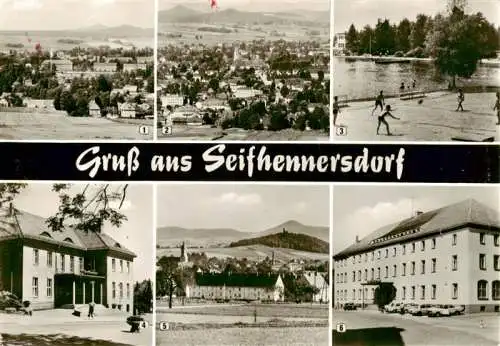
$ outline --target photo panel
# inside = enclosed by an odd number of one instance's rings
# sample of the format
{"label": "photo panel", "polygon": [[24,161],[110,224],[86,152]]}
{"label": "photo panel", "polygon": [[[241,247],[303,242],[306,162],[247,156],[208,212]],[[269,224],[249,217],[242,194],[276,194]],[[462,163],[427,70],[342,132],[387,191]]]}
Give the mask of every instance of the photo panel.
{"label": "photo panel", "polygon": [[260,184],[172,184],[158,185],[157,196],[158,201],[156,255],[156,345],[328,345],[330,293],[329,285],[330,189],[328,185],[303,186]]}
{"label": "photo panel", "polygon": [[153,186],[149,184],[69,184],[35,183],[24,184],[0,183],[0,303],[2,331],[0,341],[9,345],[33,345],[48,344],[60,346],[89,344],[107,346],[130,345],[149,346],[153,344],[153,277],[154,265]]}
{"label": "photo panel", "polygon": [[335,186],[333,193],[333,228],[332,321],[333,345],[456,345],[498,345],[500,341],[500,279],[500,249],[499,186],[411,186],[366,186]]}
{"label": "photo panel", "polygon": [[333,79],[334,97],[332,109],[335,125],[333,131],[334,141],[430,141],[483,142],[500,141],[500,68],[500,5],[499,1],[465,0],[451,0],[441,1],[427,0],[410,2],[403,0],[334,0],[333,29]]}
{"label": "photo panel", "polygon": [[280,141],[328,141],[330,124],[329,116],[330,74],[330,0],[316,0],[303,2],[292,0],[217,0],[201,1],[159,0],[158,29],[158,127],[158,138],[162,140],[257,140]]}
{"label": "photo panel", "polygon": [[154,0],[117,0],[113,1],[59,0],[15,0],[0,2],[0,140],[152,140],[154,126],[154,29],[155,7]]}

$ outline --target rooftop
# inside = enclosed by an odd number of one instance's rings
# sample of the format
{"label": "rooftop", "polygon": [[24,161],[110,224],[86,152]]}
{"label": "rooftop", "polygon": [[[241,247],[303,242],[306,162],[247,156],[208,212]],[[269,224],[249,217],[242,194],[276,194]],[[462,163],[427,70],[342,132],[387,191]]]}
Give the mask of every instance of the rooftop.
{"label": "rooftop", "polygon": [[246,274],[213,273],[207,274],[200,274],[200,273],[195,276],[195,281],[198,286],[219,286],[242,287],[273,287],[276,283],[278,279],[279,275],[273,275],[275,274],[268,275]]}

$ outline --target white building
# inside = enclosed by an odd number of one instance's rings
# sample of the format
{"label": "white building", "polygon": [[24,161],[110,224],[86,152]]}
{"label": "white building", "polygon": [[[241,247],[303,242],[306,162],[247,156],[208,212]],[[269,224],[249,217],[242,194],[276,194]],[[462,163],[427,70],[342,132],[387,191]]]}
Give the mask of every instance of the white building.
{"label": "white building", "polygon": [[334,50],[342,51],[346,49],[346,33],[336,33],[334,37]]}
{"label": "white building", "polygon": [[414,216],[397,223],[380,228],[334,256],[335,266],[334,288],[335,303],[338,307],[348,302],[359,304],[372,304],[375,290],[379,282],[392,282],[398,291],[394,302],[428,304],[441,304],[464,305],[467,312],[499,311],[500,301],[500,243],[499,239],[500,231],[499,213],[473,200],[469,199],[465,201],[427,212],[419,212]]}
{"label": "white building", "polygon": [[94,63],[93,68],[94,71],[96,72],[109,73],[113,73],[117,72],[117,64],[115,63]]}
{"label": "white building", "polygon": [[100,108],[95,101],[96,100],[91,100],[89,103],[88,107],[89,111],[89,116],[94,117],[100,117],[101,115],[101,110]]}
{"label": "white building", "polygon": [[190,292],[192,298],[212,300],[242,300],[279,301],[284,301],[284,285],[280,275],[234,274],[228,273],[216,274],[218,273],[205,274],[197,273],[195,277],[195,283],[185,292]]}
{"label": "white building", "polygon": [[318,293],[314,294],[312,298],[314,303],[315,302],[328,303],[330,300],[330,291],[328,282],[325,278],[325,273],[313,272],[304,272],[304,277],[310,285],[318,290]]}

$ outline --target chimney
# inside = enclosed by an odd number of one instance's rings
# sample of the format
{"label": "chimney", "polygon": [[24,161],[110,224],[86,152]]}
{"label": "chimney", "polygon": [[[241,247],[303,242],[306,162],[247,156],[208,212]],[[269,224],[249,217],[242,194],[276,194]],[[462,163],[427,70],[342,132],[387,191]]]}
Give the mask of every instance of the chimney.
{"label": "chimney", "polygon": [[13,206],[13,204],[11,201],[9,204],[9,216],[14,216],[14,212],[15,210]]}
{"label": "chimney", "polygon": [[356,243],[357,243],[361,242],[360,241],[359,237],[360,236],[356,235],[356,241],[355,239]]}

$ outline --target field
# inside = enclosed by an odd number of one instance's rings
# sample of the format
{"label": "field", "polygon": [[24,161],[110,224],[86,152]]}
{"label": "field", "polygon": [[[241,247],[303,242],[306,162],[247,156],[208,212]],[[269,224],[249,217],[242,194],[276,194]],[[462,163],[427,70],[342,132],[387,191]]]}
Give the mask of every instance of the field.
{"label": "field", "polygon": [[[229,257],[240,258],[246,258],[249,260],[261,260],[267,257],[272,257],[274,251],[274,256],[277,261],[287,262],[293,259],[301,258],[306,259],[328,261],[328,254],[315,253],[283,248],[273,248],[262,245],[253,245],[251,246],[245,246],[230,248],[221,247],[193,249],[189,249],[190,252],[204,252],[209,257],[225,258]],[[178,256],[179,252],[179,248],[173,248],[169,249],[157,249],[157,257],[173,255]]]}
{"label": "field", "polygon": [[[175,307],[171,309],[162,308],[163,303],[159,303],[157,310],[157,323],[166,322],[170,325],[168,330],[161,331],[157,327],[157,345],[250,345],[328,345],[328,305],[290,304],[272,304],[216,305]],[[256,322],[254,318],[255,310],[257,313]]]}
{"label": "field", "polygon": [[[110,120],[101,118],[83,117],[73,117],[57,114],[27,113],[7,112],[0,112],[0,139],[9,140],[81,140],[104,139],[129,140],[148,140],[153,139],[153,125],[151,120],[126,120],[128,123],[115,120]],[[148,131],[149,135],[144,135],[139,132],[139,127],[144,124],[148,124]]]}
{"label": "field", "polygon": [[325,132],[312,130],[310,131],[302,131],[290,129],[279,131],[255,131],[239,129],[232,129],[222,130],[217,128],[213,128],[209,126],[174,126],[170,135],[158,133],[158,138],[161,140],[235,140],[262,141],[329,141],[329,134]]}
{"label": "field", "polygon": [[[160,24],[159,30],[160,34],[158,41],[159,48],[168,44],[175,44],[180,45],[197,43],[195,36],[201,35],[204,44],[211,45],[222,43],[233,43],[236,41],[250,41],[262,39],[267,40],[277,40],[281,39],[289,41],[323,41],[328,42],[329,36],[328,30],[318,28],[320,35],[314,36],[310,36],[306,33],[314,28],[308,27],[275,25],[271,26],[258,26],[254,27],[244,26],[238,26],[235,33],[233,25],[202,24],[189,24],[183,23],[181,24]],[[234,30],[231,33],[224,33],[204,31],[199,31],[199,27],[212,27],[215,29],[228,28]],[[277,36],[272,32],[285,33],[285,36]],[[176,35],[183,35],[180,37],[172,37]],[[170,36],[165,36],[167,32]]]}

